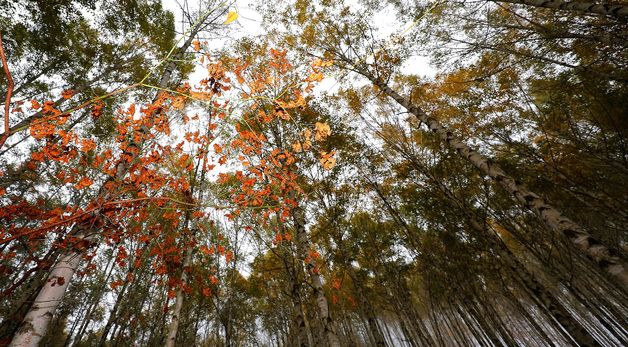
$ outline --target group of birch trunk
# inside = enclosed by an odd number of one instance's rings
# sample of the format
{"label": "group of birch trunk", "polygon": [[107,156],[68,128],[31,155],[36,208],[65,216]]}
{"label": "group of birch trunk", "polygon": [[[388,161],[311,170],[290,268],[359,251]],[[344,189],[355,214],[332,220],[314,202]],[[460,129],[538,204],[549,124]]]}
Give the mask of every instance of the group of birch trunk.
{"label": "group of birch trunk", "polygon": [[[443,2],[391,1],[390,8],[400,10],[398,19],[412,12],[413,28],[408,38],[381,41],[365,15],[383,5],[365,1],[361,13],[338,4],[281,1],[263,8],[266,19],[283,18],[267,25],[287,25],[286,36],[269,40],[286,47],[295,66],[316,57],[334,63],[325,73],[334,74],[340,91],[309,100],[309,105],[289,110],[290,120],[262,123],[242,109],[239,120],[267,140],[268,149],[248,158],[259,163],[270,150],[288,151],[306,126],[322,120],[332,128],[331,135],[316,146],[339,152],[336,167],[322,171],[316,158],[304,156],[284,174],[296,176],[300,191],[271,186],[295,204],[286,216],[243,208],[234,219],[224,220],[222,210],[215,211],[216,223],[204,224],[185,206],[170,239],[164,235],[148,241],[120,240],[130,258],[121,266],[116,248],[105,247],[101,238],[102,219],[72,226],[69,235],[100,250],[90,262],[96,269],[79,276],[85,254],[79,249],[50,249],[33,270],[22,269],[0,287],[3,293],[16,293],[2,305],[1,342],[16,346],[420,346],[628,346],[628,269],[625,258],[628,205],[625,183],[628,179],[626,53],[626,5],[559,1],[490,1],[440,8]],[[205,162],[196,162],[187,201],[227,206],[230,183],[211,183]],[[158,87],[166,90],[177,86],[173,73],[200,32],[226,12],[224,7],[199,16],[159,78]],[[432,51],[438,64],[449,64],[456,59],[446,54],[455,51],[464,59],[431,79],[401,73],[404,60],[417,52]],[[181,255],[164,273],[157,273],[151,256],[140,251],[151,243],[167,245],[176,241]],[[116,180],[123,181],[150,131],[142,128],[116,168]],[[234,253],[230,260],[200,252],[196,243],[224,243]],[[159,208],[139,228],[162,223]],[[95,198],[105,201],[109,198],[105,182]],[[197,288],[200,277],[211,280],[205,288]],[[232,49],[255,46],[246,40]],[[264,106],[269,113],[277,106],[271,102]],[[0,246],[5,252],[19,242]],[[486,40],[498,32],[504,38]],[[526,42],[509,45],[512,38]]]}

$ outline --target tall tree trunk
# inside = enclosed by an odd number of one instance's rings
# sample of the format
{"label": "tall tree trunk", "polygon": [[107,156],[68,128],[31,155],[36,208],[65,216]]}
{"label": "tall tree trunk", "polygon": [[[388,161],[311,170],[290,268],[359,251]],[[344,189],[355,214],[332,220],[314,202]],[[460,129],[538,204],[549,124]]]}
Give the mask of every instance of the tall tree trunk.
{"label": "tall tree trunk", "polygon": [[510,288],[505,288],[504,292],[506,296],[518,310],[521,315],[535,330],[542,340],[544,346],[553,347],[557,346],[547,333],[545,328],[541,326],[541,322],[539,322],[535,319],[530,314],[526,308],[521,302],[519,298],[514,294]]}
{"label": "tall tree trunk", "polygon": [[469,297],[464,294],[465,296],[462,301],[467,310],[479,325],[482,333],[488,338],[492,346],[502,346],[503,344],[499,337],[495,333],[495,329],[488,323],[485,315],[480,311],[475,303],[474,299]]}
{"label": "tall tree trunk", "polygon": [[396,293],[391,293],[395,301],[395,305],[401,314],[406,317],[409,325],[412,329],[413,333],[416,334],[421,344],[427,346],[435,344],[435,342],[430,335],[422,319],[417,312],[415,308],[408,288],[405,282],[405,278],[401,278],[398,282],[399,284],[396,288]]}
{"label": "tall tree trunk", "polygon": [[489,0],[495,2],[503,2],[538,7],[563,10],[577,12],[581,12],[589,14],[598,14],[608,16],[613,16],[619,18],[628,18],[628,7],[624,4],[604,4],[576,1],[548,0]]}
{"label": "tall tree trunk", "polygon": [[103,329],[100,339],[99,343],[99,347],[105,346],[107,341],[108,336],[111,329],[116,323],[119,317],[119,312],[123,302],[127,299],[126,294],[128,288],[131,282],[129,280],[130,276],[126,276],[124,283],[119,292],[117,296],[116,302],[111,310],[110,315]]}
{"label": "tall tree trunk", "polygon": [[[487,229],[486,225],[475,219],[471,212],[465,211],[468,220],[472,227],[482,235],[487,238],[499,256],[509,268],[512,275],[516,276],[539,302],[542,308],[565,329],[580,346],[600,346],[590,333],[576,320],[567,311],[551,292],[536,279],[533,274],[528,271],[522,263],[518,261],[516,257],[500,240],[496,240],[496,234]],[[455,204],[459,203],[455,197],[451,196],[444,186],[440,188]],[[460,209],[464,206],[458,206]]]}
{"label": "tall tree trunk", "polygon": [[429,305],[427,310],[429,319],[430,319],[430,324],[434,333],[435,339],[435,345],[441,346],[445,346],[445,345],[439,323],[436,317],[434,307],[434,301],[428,284],[428,301]]}
{"label": "tall tree trunk", "polygon": [[[328,302],[323,290],[322,280],[314,264],[314,258],[310,261],[306,262],[305,266],[309,275],[313,292],[316,300],[321,321],[325,336],[330,347],[340,347],[340,343],[336,334],[333,320],[330,315]],[[299,257],[304,261],[310,249],[310,244],[305,225],[305,211],[300,207],[293,208],[292,216],[296,231],[296,237]]]}
{"label": "tall tree trunk", "polygon": [[486,341],[482,333],[478,328],[476,324],[472,321],[470,316],[468,314],[467,310],[462,308],[463,304],[458,302],[455,306],[458,313],[470,332],[472,336],[478,343],[480,347],[484,347],[487,346]]}
{"label": "tall tree trunk", "polygon": [[360,308],[365,316],[368,326],[370,335],[372,336],[373,340],[372,342],[374,346],[386,346],[386,342],[378,323],[376,315],[374,310],[370,302],[367,298],[360,284],[357,284],[356,287],[358,290],[358,294],[360,297],[361,304],[361,308]]}
{"label": "tall tree trunk", "polygon": [[20,327],[20,324],[26,315],[31,309],[39,292],[47,279],[49,274],[47,268],[41,268],[43,269],[36,270],[34,275],[26,281],[26,285],[21,288],[21,293],[14,304],[4,316],[4,320],[0,326],[0,345],[5,345],[9,343],[11,337],[17,332]]}
{"label": "tall tree trunk", "polygon": [[[290,314],[290,324],[287,345],[302,347],[311,346],[308,328],[303,309],[301,295],[301,283],[299,279],[299,274],[303,272],[299,263],[292,262],[293,256],[289,248],[286,244],[281,244],[280,248],[281,252],[280,258],[284,266],[285,271],[289,278],[288,288],[287,289],[293,305]],[[283,223],[278,222],[278,229],[283,233],[284,227]]]}
{"label": "tall tree trunk", "polygon": [[507,346],[516,346],[517,344],[514,339],[511,335],[510,331],[507,327],[494,307],[494,300],[484,297],[480,299],[480,294],[476,292],[474,295],[476,299],[475,300],[478,310],[481,306],[482,311],[486,313],[485,317],[486,316],[495,328],[495,330]]}
{"label": "tall tree trunk", "polygon": [[[301,347],[306,347],[310,345],[308,336],[306,323],[304,317],[300,301],[293,307],[291,318],[290,345]],[[291,293],[294,295],[294,285]]]}
{"label": "tall tree trunk", "polygon": [[46,281],[40,290],[29,311],[25,316],[23,321],[14,338],[9,347],[37,346],[46,334],[54,313],[63,298],[63,297],[72,277],[77,269],[81,259],[81,254],[75,251],[61,257],[48,276]]}
{"label": "tall tree trunk", "polygon": [[417,340],[409,330],[406,321],[403,317],[397,313],[397,317],[399,321],[400,326],[404,339],[404,341],[408,343],[411,347],[417,347],[419,346],[416,341]]}
{"label": "tall tree trunk", "polygon": [[451,328],[458,337],[461,345],[470,346],[473,344],[468,333],[463,329],[461,324],[461,320],[456,313],[455,307],[449,307],[446,312],[447,321],[448,321]]}
{"label": "tall tree trunk", "polygon": [[[369,336],[372,340],[371,343],[375,346],[386,346],[386,342],[379,325],[378,324],[374,308],[368,298],[362,280],[358,276],[353,266],[350,262],[346,261],[343,264],[352,280],[361,304],[359,309],[365,317],[368,325]],[[348,252],[346,252],[347,247],[343,243],[341,235],[335,233],[334,238],[336,243],[340,246],[343,260],[349,258]]]}
{"label": "tall tree trunk", "polygon": [[[430,179],[438,188],[448,200],[450,200],[456,208],[462,212],[473,229],[483,238],[487,239],[502,260],[510,270],[511,274],[517,278],[538,302],[543,309],[564,328],[579,345],[584,346],[600,346],[589,332],[576,320],[572,317],[554,295],[534,277],[516,257],[503,243],[494,232],[488,229],[487,225],[476,219],[474,213],[467,208],[440,180],[433,175],[420,163],[412,157],[408,157],[412,165]],[[397,150],[402,151],[398,146],[394,146]],[[502,227],[496,224],[497,229]]]}
{"label": "tall tree trunk", "polygon": [[521,281],[524,285],[532,294],[551,317],[557,321],[580,346],[600,346],[590,333],[564,309],[560,302],[534,278],[534,276],[525,269],[523,264],[519,263],[512,254],[507,255],[502,252],[504,260],[511,270]]}
{"label": "tall tree trunk", "polygon": [[184,261],[182,265],[181,282],[181,286],[177,290],[174,308],[173,308],[171,321],[168,327],[168,333],[165,346],[168,347],[175,347],[176,337],[180,320],[180,316],[181,310],[183,306],[184,294],[183,286],[186,285],[188,279],[187,268],[190,266],[192,258],[192,253],[190,249],[186,248],[185,251]]}
{"label": "tall tree trunk", "polygon": [[408,99],[403,97],[393,90],[384,82],[365,70],[356,70],[367,78],[388,96],[392,98],[421,121],[427,124],[428,128],[435,133],[461,156],[500,185],[526,207],[537,213],[548,226],[566,238],[605,271],[616,278],[623,287],[628,289],[628,272],[622,260],[609,249],[600,243],[581,227],[572,221],[538,195],[505,173],[500,166],[476,151],[470,148],[467,144],[455,137],[453,133],[445,127],[437,120],[430,116],[417,106],[410,103]]}

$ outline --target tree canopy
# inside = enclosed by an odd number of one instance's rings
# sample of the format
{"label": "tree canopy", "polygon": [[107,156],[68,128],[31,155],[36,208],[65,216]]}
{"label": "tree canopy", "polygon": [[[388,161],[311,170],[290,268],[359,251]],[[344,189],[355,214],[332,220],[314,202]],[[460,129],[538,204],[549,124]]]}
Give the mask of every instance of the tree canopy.
{"label": "tree canopy", "polygon": [[17,346],[601,346],[628,346],[628,266],[628,102],[628,5],[619,1],[501,0],[454,1],[356,0],[196,1],[0,0],[0,93],[3,122],[0,149],[0,345]]}

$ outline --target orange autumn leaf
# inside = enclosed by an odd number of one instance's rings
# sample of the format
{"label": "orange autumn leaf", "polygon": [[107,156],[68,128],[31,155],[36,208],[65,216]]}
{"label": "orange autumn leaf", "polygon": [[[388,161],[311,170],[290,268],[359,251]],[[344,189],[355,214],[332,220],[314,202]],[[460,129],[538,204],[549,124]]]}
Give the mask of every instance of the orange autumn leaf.
{"label": "orange autumn leaf", "polygon": [[33,99],[33,100],[29,101],[31,102],[31,107],[36,110],[40,109],[41,107],[40,103],[37,101]]}
{"label": "orange autumn leaf", "polygon": [[82,189],[91,186],[93,182],[92,180],[86,177],[84,177],[74,186],[78,189]]}
{"label": "orange autumn leaf", "polygon": [[303,148],[302,147],[301,143],[297,142],[293,144],[292,143],[292,148],[295,153],[297,153],[301,152]]}
{"label": "orange autumn leaf", "polygon": [[177,96],[179,97],[175,97],[172,102],[172,108],[176,110],[182,110],[185,105],[185,101],[186,101],[184,96]]}
{"label": "orange autumn leaf", "polygon": [[32,152],[31,154],[31,158],[35,161],[36,161],[40,162],[44,160],[44,154],[41,152]]}
{"label": "orange autumn leaf", "polygon": [[305,151],[309,150],[312,146],[312,142],[308,139],[307,140],[303,142],[302,149]]}
{"label": "orange autumn leaf", "polygon": [[277,244],[281,242],[283,238],[283,235],[281,233],[277,233],[279,234],[276,234],[274,239],[273,242],[275,244]]}
{"label": "orange autumn leaf", "polygon": [[64,99],[69,99],[73,96],[75,92],[73,90],[69,89],[62,91],[62,93],[61,94]]}
{"label": "orange autumn leaf", "polygon": [[222,148],[221,146],[217,144],[213,144],[213,147],[216,154],[218,154],[222,153]]}
{"label": "orange autumn leaf", "polygon": [[109,284],[110,288],[115,290],[118,287],[124,284],[125,283],[121,280],[117,280],[115,281],[114,281]]}
{"label": "orange autumn leaf", "polygon": [[101,102],[97,102],[92,106],[91,115],[94,119],[98,119],[102,114],[102,110],[104,106],[105,105]]}
{"label": "orange autumn leaf", "polygon": [[81,151],[85,153],[86,153],[96,148],[96,144],[93,140],[87,139],[82,139],[81,142]]}

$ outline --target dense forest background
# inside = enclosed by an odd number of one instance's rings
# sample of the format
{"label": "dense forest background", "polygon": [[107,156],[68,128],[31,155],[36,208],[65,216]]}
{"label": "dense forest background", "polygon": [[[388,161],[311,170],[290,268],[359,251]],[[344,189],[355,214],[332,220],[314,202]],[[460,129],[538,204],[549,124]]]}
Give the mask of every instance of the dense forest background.
{"label": "dense forest background", "polygon": [[[628,4],[622,1],[514,0],[263,1],[175,0],[165,6],[158,0],[0,0],[0,108],[4,126],[0,141],[0,346],[628,346],[628,243]],[[248,5],[260,22],[242,14]]]}

